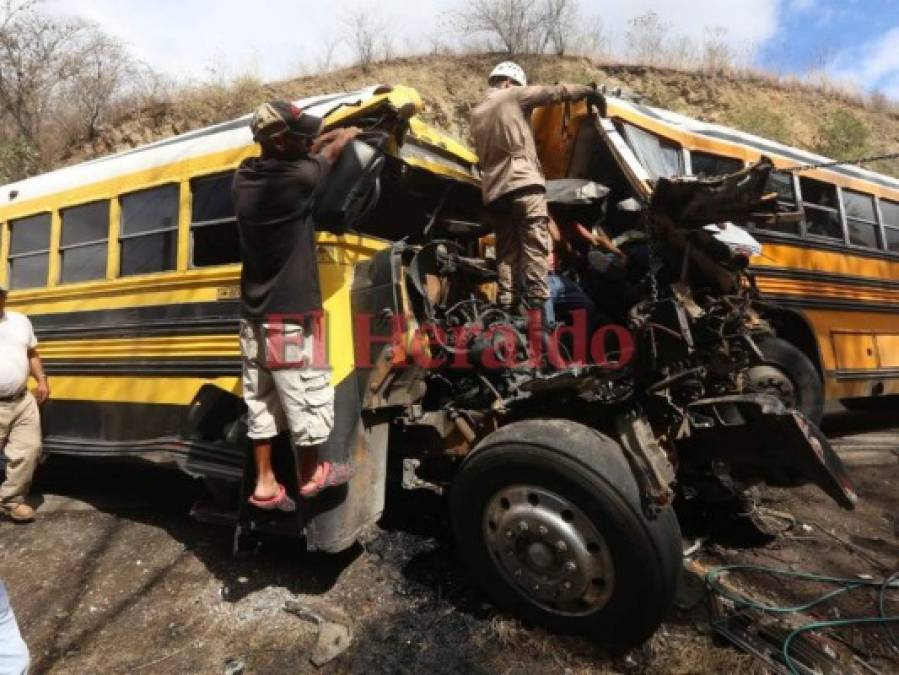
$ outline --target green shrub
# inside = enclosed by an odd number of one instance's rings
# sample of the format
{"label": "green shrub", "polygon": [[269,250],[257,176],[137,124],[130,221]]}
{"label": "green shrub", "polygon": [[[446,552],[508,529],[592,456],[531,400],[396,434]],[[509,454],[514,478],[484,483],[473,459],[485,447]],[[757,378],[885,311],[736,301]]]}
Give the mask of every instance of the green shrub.
{"label": "green shrub", "polygon": [[870,131],[863,121],[847,110],[839,109],[829,115],[819,129],[818,141],[814,149],[820,154],[837,159],[852,159],[862,157],[870,151]]}
{"label": "green shrub", "polygon": [[752,105],[729,111],[727,118],[730,125],[740,130],[789,145],[793,144],[792,130],[786,118],[781,114],[761,105]]}

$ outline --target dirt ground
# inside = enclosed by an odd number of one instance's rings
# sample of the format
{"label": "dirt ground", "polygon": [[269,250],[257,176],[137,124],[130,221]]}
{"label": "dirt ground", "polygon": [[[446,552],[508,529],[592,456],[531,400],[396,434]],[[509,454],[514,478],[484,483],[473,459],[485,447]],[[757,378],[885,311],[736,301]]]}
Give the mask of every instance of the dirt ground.
{"label": "dirt ground", "polygon": [[[296,542],[270,540],[254,558],[231,557],[231,529],[195,523],[187,514],[200,486],[183,476],[152,466],[116,466],[57,460],[43,465],[35,490],[41,504],[39,521],[29,526],[0,523],[0,576],[6,581],[22,632],[32,652],[33,673],[459,673],[623,673],[766,672],[758,661],[716,637],[710,629],[700,581],[686,573],[676,608],[660,630],[643,648],[614,656],[576,637],[551,635],[496,612],[457,560],[438,498],[396,493],[380,526],[362,544],[340,556],[302,554]],[[892,417],[842,414],[825,422],[829,435],[850,440],[861,431],[860,457],[874,441],[888,448],[885,461],[867,465],[865,456],[850,470],[861,495],[857,511],[843,512],[813,487],[769,490],[763,506],[794,517],[796,522],[779,519],[785,530],[773,543],[749,549],[723,537],[708,539],[692,559],[703,565],[744,562],[848,576],[866,573],[878,578],[899,566],[899,463],[889,460],[889,447],[899,447],[899,432]],[[345,615],[354,636],[350,648],[319,670],[309,661],[317,636],[317,626],[283,610],[287,600]],[[745,578],[740,585],[770,600],[790,601],[822,589],[763,578]],[[899,670],[882,632],[845,636],[887,672]],[[841,615],[874,612],[872,598],[863,593],[860,599],[840,600]]]}

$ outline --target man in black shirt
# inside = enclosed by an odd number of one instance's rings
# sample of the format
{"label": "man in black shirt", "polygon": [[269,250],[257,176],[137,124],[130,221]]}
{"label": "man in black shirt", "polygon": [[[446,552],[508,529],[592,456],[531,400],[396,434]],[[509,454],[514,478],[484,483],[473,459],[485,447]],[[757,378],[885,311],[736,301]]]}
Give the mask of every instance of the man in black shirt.
{"label": "man in black shirt", "polygon": [[236,173],[233,189],[242,253],[241,296],[241,348],[243,364],[243,394],[248,407],[248,434],[252,441],[258,479],[249,503],[264,509],[292,510],[296,506],[274,475],[271,459],[273,437],[287,428],[300,455],[300,496],[311,497],[325,488],[346,483],[352,475],[352,467],[317,460],[317,446],[326,441],[334,424],[334,394],[328,370],[317,355],[323,354],[318,327],[323,315],[311,210],[331,166],[345,146],[358,132],[358,128],[338,129],[320,135],[322,121],[287,101],[272,101],[259,106],[251,121],[252,136],[261,146],[261,156],[245,160]]}

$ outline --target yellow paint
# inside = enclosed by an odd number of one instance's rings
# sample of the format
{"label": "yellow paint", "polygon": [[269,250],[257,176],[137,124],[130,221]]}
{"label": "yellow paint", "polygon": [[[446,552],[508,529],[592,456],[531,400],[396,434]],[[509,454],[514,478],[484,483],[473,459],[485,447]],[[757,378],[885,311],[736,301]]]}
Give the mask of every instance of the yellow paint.
{"label": "yellow paint", "polygon": [[757,277],[757,283],[760,290],[764,293],[770,295],[781,295],[802,296],[840,300],[852,300],[860,302],[875,302],[888,304],[899,303],[899,289],[884,289],[871,286],[851,285],[803,280],[784,279],[777,277],[766,277],[761,272]]}
{"label": "yellow paint", "polygon": [[9,249],[9,240],[10,236],[8,223],[0,223],[0,282],[5,286],[8,282],[8,264],[5,263],[8,259]]}
{"label": "yellow paint", "polygon": [[421,121],[417,118],[413,117],[410,121],[410,131],[414,137],[418,138],[432,145],[442,148],[463,162],[474,165],[478,163],[478,158],[476,154],[467,147],[457,140],[448,135],[443,133]]}
{"label": "yellow paint", "polygon": [[109,211],[110,223],[107,259],[107,268],[106,279],[111,280],[118,277],[120,268],[120,250],[121,248],[119,238],[120,230],[121,207],[118,198],[113,198],[110,202],[110,207]]}
{"label": "yellow paint", "polygon": [[41,342],[39,349],[42,357],[49,361],[56,359],[74,360],[85,359],[155,358],[210,357],[238,357],[240,353],[237,333],[233,334],[189,336],[165,336],[130,338],[98,338],[71,340],[46,340]]}
{"label": "yellow paint", "polygon": [[187,270],[191,266],[189,261],[191,246],[190,226],[192,218],[192,197],[189,180],[182,180],[179,185],[179,202],[178,235],[176,261],[176,270]]}
{"label": "yellow paint", "polygon": [[874,336],[877,351],[881,368],[899,368],[899,332],[892,334],[878,334]]}
{"label": "yellow paint", "polygon": [[415,166],[437,174],[443,175],[475,185],[480,185],[480,181],[471,175],[449,165],[441,164],[437,162],[418,157],[413,157],[405,157],[403,161],[412,166]]}
{"label": "yellow paint", "polygon": [[762,256],[753,257],[753,266],[758,269],[759,275],[764,273],[763,267],[781,267],[794,269],[888,280],[899,280],[899,260],[891,260],[867,257],[855,254],[850,250],[844,252],[826,251],[812,248],[807,245],[798,244],[765,243]]}
{"label": "yellow paint", "polygon": [[198,378],[190,377],[144,377],[105,375],[101,377],[84,376],[55,376],[50,379],[54,400],[80,400],[102,402],[146,403],[188,405],[203,384],[213,384],[225,390],[239,395],[241,391],[239,377]]}
{"label": "yellow paint", "polygon": [[59,248],[61,233],[61,216],[59,211],[53,211],[51,215],[50,245],[49,250],[48,273],[48,285],[51,287],[58,285],[60,276],[60,263]]}
{"label": "yellow paint", "polygon": [[873,334],[861,333],[839,332],[835,331],[831,333],[837,369],[860,370],[875,369],[879,366]]}

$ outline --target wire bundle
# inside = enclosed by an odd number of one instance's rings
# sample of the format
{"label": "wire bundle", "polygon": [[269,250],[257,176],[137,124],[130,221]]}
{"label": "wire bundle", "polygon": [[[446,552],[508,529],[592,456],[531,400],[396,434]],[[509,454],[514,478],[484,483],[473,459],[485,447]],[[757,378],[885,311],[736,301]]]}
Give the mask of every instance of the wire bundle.
{"label": "wire bundle", "polygon": [[[886,596],[889,589],[899,590],[899,569],[881,581],[835,577],[805,572],[787,570],[758,565],[735,564],[715,567],[706,574],[705,581],[710,591],[740,607],[750,608],[770,614],[781,615],[807,611],[835,597],[859,588],[878,588],[877,616],[815,621],[804,624],[792,631],[783,642],[782,653],[785,664],[793,675],[801,675],[790,656],[790,646],[798,636],[808,632],[851,626],[881,626],[895,650],[899,653],[899,640],[891,624],[899,624],[899,615],[886,615]],[[775,576],[788,577],[833,585],[835,588],[805,603],[793,606],[768,605],[751,599],[724,587],[718,580],[725,573],[735,571],[761,572]]]}

